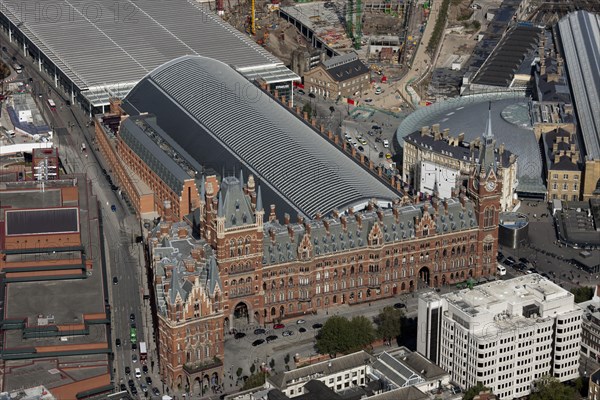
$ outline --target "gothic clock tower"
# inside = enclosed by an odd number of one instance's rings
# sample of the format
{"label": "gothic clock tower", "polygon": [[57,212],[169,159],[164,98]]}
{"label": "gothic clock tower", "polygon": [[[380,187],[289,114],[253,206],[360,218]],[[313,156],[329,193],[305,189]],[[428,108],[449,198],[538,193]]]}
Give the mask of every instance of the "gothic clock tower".
{"label": "gothic clock tower", "polygon": [[495,273],[496,258],[498,249],[498,227],[499,213],[501,208],[500,201],[502,189],[502,182],[496,159],[498,155],[495,146],[496,142],[492,133],[491,116],[491,103],[490,106],[487,127],[483,135],[478,155],[470,174],[468,184],[468,189],[469,196],[474,202],[479,227],[477,259],[483,275],[488,276]]}

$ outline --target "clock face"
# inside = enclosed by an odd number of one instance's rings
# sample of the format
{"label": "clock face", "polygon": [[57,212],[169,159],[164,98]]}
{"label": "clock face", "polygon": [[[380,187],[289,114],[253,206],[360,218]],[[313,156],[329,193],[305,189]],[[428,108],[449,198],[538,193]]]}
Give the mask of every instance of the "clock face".
{"label": "clock face", "polygon": [[487,191],[493,191],[496,187],[496,183],[493,181],[488,181],[485,186]]}

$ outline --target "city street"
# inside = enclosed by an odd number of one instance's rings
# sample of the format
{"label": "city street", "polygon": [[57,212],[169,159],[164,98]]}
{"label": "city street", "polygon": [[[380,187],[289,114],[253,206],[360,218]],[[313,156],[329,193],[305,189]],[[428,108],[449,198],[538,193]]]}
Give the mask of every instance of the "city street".
{"label": "city street", "polygon": [[[137,381],[138,396],[143,396],[140,384],[145,378],[137,379],[132,375],[135,367],[141,368],[139,358],[139,342],[146,342],[148,346],[148,366],[153,385],[162,390],[156,359],[156,352],[150,327],[152,322],[148,303],[142,308],[143,295],[147,292],[146,278],[143,246],[134,240],[140,235],[140,223],[117,192],[113,191],[103,171],[108,169],[94,150],[94,127],[90,126],[88,116],[75,106],[66,106],[66,99],[51,87],[47,76],[39,72],[29,59],[25,60],[21,55],[15,54],[19,63],[25,67],[21,78],[26,82],[31,78],[38,107],[55,133],[54,142],[59,149],[59,153],[63,166],[68,173],[86,173],[96,196],[101,210],[106,262],[112,321],[112,335],[110,339],[115,356],[113,367],[113,380],[117,389],[121,382],[126,383],[130,379]],[[131,313],[135,313],[138,349],[132,350],[130,341]],[[47,99],[53,99],[56,104],[56,110],[50,110],[47,105]],[[132,372],[128,377],[125,373],[125,366],[130,366]],[[116,339],[120,339],[122,344],[118,349],[115,344]],[[86,151],[81,150],[81,143],[86,143]],[[139,361],[131,362],[134,353]],[[113,277],[117,277],[118,283],[113,285]],[[9,52],[14,53],[14,49],[9,48]],[[115,211],[110,210],[114,204]]]}

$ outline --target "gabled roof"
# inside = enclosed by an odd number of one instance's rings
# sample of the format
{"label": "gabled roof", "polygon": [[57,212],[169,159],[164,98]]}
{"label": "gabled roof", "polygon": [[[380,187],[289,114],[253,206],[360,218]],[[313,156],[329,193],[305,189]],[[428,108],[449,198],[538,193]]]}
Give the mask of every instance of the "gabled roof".
{"label": "gabled roof", "polygon": [[354,78],[370,72],[368,66],[363,63],[354,52],[352,52],[339,56],[335,56],[330,59],[323,62],[323,66],[327,73],[331,76],[333,80],[340,82]]}
{"label": "gabled roof", "polygon": [[223,204],[218,204],[224,208],[218,212],[225,217],[225,227],[227,228],[254,223],[254,212],[248,197],[244,194],[241,181],[234,177],[227,177],[222,180],[220,190],[224,197]]}

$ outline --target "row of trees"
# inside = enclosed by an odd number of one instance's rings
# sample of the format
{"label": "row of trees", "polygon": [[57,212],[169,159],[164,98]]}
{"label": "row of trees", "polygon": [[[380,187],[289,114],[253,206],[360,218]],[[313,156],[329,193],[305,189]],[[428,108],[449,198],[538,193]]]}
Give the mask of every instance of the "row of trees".
{"label": "row of trees", "polygon": [[[432,35],[427,46],[427,50],[430,54],[434,54],[442,38],[443,32],[445,28],[450,0],[443,0],[437,18]],[[426,23],[430,23],[429,21]]]}
{"label": "row of trees", "polygon": [[348,354],[365,348],[371,344],[375,339],[380,338],[386,341],[390,341],[401,335],[401,326],[403,313],[399,310],[392,307],[386,307],[378,316],[374,318],[377,328],[374,327],[372,321],[363,316],[358,316],[354,317],[350,320],[342,316],[333,316],[329,318],[321,329],[317,337],[316,348],[319,353],[334,356],[337,354]]}

